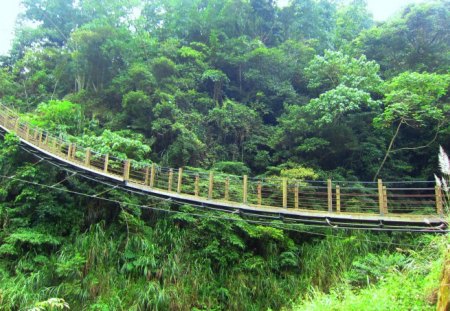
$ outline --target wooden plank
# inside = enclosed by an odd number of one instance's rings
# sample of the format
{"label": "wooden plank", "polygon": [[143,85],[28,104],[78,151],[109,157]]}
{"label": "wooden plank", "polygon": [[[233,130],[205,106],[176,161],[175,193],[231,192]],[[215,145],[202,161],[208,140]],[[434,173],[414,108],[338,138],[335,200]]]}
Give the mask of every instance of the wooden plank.
{"label": "wooden plank", "polygon": [[288,206],[287,200],[288,194],[288,183],[287,178],[283,178],[282,181],[282,204],[283,208],[287,208]]}
{"label": "wooden plank", "polygon": [[296,182],[294,186],[294,208],[298,209],[299,207],[299,186],[297,182]]}
{"label": "wooden plank", "polygon": [[387,194],[387,190],[386,186],[383,186],[383,205],[384,213],[387,214],[388,214],[388,203]]}
{"label": "wooden plank", "polygon": [[85,160],[85,164],[86,166],[90,166],[91,160],[91,149],[89,148],[86,149]]}
{"label": "wooden plank", "polygon": [[104,167],[103,171],[106,173],[108,172],[109,162],[109,154],[106,154],[105,156],[104,163]]}
{"label": "wooden plank", "polygon": [[177,191],[177,193],[181,193],[182,189],[182,180],[183,172],[183,168],[179,168],[178,173]]}
{"label": "wooden plank", "polygon": [[444,216],[443,209],[442,188],[441,190],[441,187],[437,185],[435,187],[435,195],[436,211],[438,215],[442,217]]}
{"label": "wooden plank", "polygon": [[338,185],[336,185],[336,210],[339,214],[341,211],[341,203],[340,190],[340,186]]}
{"label": "wooden plank", "polygon": [[151,168],[150,181],[150,185],[149,185],[152,189],[154,186],[155,181],[156,175],[155,177],[156,173],[156,164],[154,163],[153,162]]}
{"label": "wooden plank", "polygon": [[247,204],[248,200],[247,198],[248,192],[248,177],[249,176],[245,175],[243,177],[243,203],[246,204]]}
{"label": "wooden plank", "polygon": [[197,198],[199,195],[199,174],[196,174],[195,177],[194,190],[194,194]]}
{"label": "wooden plank", "polygon": [[213,190],[214,178],[212,170],[211,172],[210,170],[209,179],[208,195],[208,199],[210,199],[210,201],[213,197]]}
{"label": "wooden plank", "polygon": [[332,183],[331,179],[328,179],[327,182],[327,186],[328,204],[328,211],[331,212],[333,211],[333,207],[332,192]]}
{"label": "wooden plank", "polygon": [[258,181],[257,186],[257,203],[260,208],[262,205],[262,182],[260,181]]}
{"label": "wooden plank", "polygon": [[27,140],[29,140],[29,136],[30,132],[29,124],[27,123],[25,126],[25,140],[29,141]]}
{"label": "wooden plank", "polygon": [[171,168],[169,169],[168,180],[168,191],[171,192],[172,190],[173,174],[173,168]]}
{"label": "wooden plank", "polygon": [[378,179],[378,193],[379,209],[380,215],[383,216],[384,214],[384,205],[383,200],[384,202],[383,188],[382,179]]}
{"label": "wooden plank", "polygon": [[225,180],[224,198],[224,200],[228,201],[229,199],[229,190],[230,180],[228,176],[227,176]]}

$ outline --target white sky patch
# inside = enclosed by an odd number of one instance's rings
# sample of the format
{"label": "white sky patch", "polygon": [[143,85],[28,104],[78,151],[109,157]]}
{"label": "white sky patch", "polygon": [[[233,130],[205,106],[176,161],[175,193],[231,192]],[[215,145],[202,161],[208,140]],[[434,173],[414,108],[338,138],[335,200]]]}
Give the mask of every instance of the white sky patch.
{"label": "white sky patch", "polygon": [[[17,16],[21,11],[20,0],[0,0],[1,7],[0,14],[0,56],[8,53],[11,46],[12,40],[14,37],[14,27]],[[382,21],[387,19],[407,5],[411,3],[424,2],[429,2],[432,0],[367,0],[369,11],[371,11],[375,20]],[[277,2],[280,7],[284,7],[288,5],[291,0],[277,0]]]}
{"label": "white sky patch", "polygon": [[17,16],[20,12],[20,0],[0,0],[1,7],[0,12],[0,55],[7,54],[11,46],[12,41],[14,37],[14,29],[15,23]]}

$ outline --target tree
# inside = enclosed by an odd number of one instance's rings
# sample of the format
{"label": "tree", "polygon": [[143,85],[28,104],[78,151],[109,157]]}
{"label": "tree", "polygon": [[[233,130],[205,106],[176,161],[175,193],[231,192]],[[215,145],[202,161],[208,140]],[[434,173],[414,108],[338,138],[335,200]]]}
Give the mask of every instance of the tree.
{"label": "tree", "polygon": [[324,56],[317,55],[310,62],[305,70],[305,73],[308,80],[308,88],[319,94],[337,87],[341,84],[351,88],[356,88],[367,92],[371,92],[375,93],[379,91],[382,81],[379,75],[380,66],[374,61],[368,61],[365,56],[361,56],[359,59],[353,58],[340,52],[326,50]]}
{"label": "tree", "polygon": [[336,25],[336,32],[334,40],[335,44],[337,50],[343,50],[348,51],[353,40],[364,30],[371,28],[374,24],[372,16],[367,7],[367,0],[353,0],[347,5],[342,6],[337,10]]}
{"label": "tree", "polygon": [[[447,93],[450,82],[450,75],[445,75],[431,74],[427,73],[405,72],[395,77],[386,83],[385,87],[386,91],[384,102],[384,111],[374,120],[376,127],[395,127],[395,129],[383,159],[374,177],[376,179],[390,154],[403,150],[415,150],[428,147],[437,137],[440,128],[448,117],[450,111],[450,107],[445,102],[441,100]],[[407,127],[415,129],[419,129],[433,124],[436,128],[436,135],[433,140],[422,146],[416,146],[393,149],[394,145],[403,128]]]}
{"label": "tree", "polygon": [[421,71],[444,73],[448,70],[449,54],[444,51],[449,51],[450,41],[450,17],[448,13],[450,10],[450,2],[445,0],[437,1],[411,5],[404,10],[401,16],[392,20],[386,22],[378,26],[362,32],[360,36],[355,42],[360,53],[365,54],[370,59],[376,60],[380,65],[386,77],[392,77],[404,71],[408,70],[420,72]]}
{"label": "tree", "polygon": [[222,90],[223,88],[229,81],[228,77],[222,71],[213,69],[208,69],[208,70],[204,72],[202,76],[202,80],[207,81],[211,81],[213,84],[213,98],[217,105],[218,104],[222,102]]}

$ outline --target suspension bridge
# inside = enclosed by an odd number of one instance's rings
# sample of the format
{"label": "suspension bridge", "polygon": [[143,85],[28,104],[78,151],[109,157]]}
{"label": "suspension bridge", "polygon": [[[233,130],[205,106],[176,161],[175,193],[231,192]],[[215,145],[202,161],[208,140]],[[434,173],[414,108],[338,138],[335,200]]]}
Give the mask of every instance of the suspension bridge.
{"label": "suspension bridge", "polygon": [[301,181],[282,178],[256,178],[223,174],[216,172],[208,172],[162,167],[155,164],[143,165],[131,159],[119,159],[76,144],[23,121],[17,112],[0,103],[0,131],[3,135],[7,133],[15,133],[20,140],[21,147],[51,162],[78,172],[89,175],[92,179],[117,185],[133,191],[169,200],[177,203],[210,208],[252,217],[279,220],[290,223],[298,223],[329,226],[336,228],[361,228],[374,230],[439,232],[445,230],[447,226],[444,214],[442,189],[430,181],[406,181],[384,182],[381,178],[376,182],[344,181]]}

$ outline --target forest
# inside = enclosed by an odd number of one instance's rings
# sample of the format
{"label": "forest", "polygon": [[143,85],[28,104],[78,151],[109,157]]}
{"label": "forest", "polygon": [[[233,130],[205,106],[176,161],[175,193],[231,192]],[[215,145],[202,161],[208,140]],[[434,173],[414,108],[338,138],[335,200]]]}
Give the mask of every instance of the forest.
{"label": "forest", "polygon": [[[450,151],[450,0],[438,0],[408,5],[385,22],[375,21],[364,0],[292,0],[283,8],[273,0],[22,0],[23,13],[18,17],[12,49],[0,58],[0,102],[20,112],[22,119],[80,145],[122,159],[131,159],[143,164],[156,163],[161,166],[260,177],[286,177],[301,180],[375,181],[379,178],[392,181],[433,180],[435,175],[449,177],[438,148]],[[441,271],[449,236],[411,233],[391,233],[327,229],[279,222],[260,223],[187,205],[175,206],[168,202],[119,190],[67,172],[21,149],[17,137],[10,133],[0,139],[0,310],[210,310],[434,310]]]}

